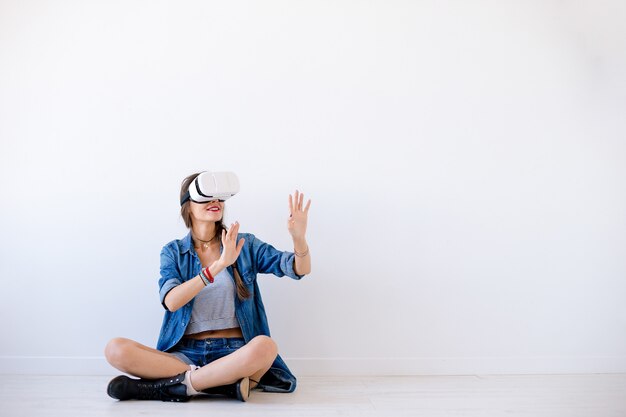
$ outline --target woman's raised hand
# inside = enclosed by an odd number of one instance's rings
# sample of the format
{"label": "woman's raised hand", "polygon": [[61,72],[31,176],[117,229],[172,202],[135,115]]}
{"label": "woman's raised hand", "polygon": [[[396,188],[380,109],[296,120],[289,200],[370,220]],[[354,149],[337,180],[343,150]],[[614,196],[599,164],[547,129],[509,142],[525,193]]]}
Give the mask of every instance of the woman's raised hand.
{"label": "woman's raised hand", "polygon": [[288,230],[294,240],[305,238],[309,208],[311,204],[311,200],[309,199],[306,206],[303,209],[303,204],[304,194],[299,193],[297,189],[295,193],[295,198],[292,199],[292,194],[289,195],[289,204],[290,216],[287,222]]}
{"label": "woman's raised hand", "polygon": [[223,249],[220,259],[224,267],[230,266],[235,262],[239,255],[245,242],[244,237],[237,242],[238,232],[240,224],[236,222],[233,223],[228,231],[223,229],[221,238]]}

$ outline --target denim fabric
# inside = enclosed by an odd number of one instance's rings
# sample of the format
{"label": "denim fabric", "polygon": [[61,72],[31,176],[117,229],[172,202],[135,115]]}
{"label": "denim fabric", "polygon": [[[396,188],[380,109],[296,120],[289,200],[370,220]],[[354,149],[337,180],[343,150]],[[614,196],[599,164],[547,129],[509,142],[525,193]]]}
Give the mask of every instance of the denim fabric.
{"label": "denim fabric", "polygon": [[[252,296],[242,301],[235,295],[235,313],[246,343],[259,334],[270,336],[269,326],[257,281],[257,274],[272,274],[278,277],[288,276],[293,279],[299,279],[305,276],[296,274],[293,268],[294,262],[294,252],[280,251],[249,233],[239,233],[237,240],[245,239],[244,245],[236,261],[236,265],[244,283]],[[186,327],[190,320],[194,299],[173,313],[167,310],[164,301],[166,295],[173,288],[198,275],[202,266],[192,243],[191,235],[189,232],[183,239],[171,241],[163,247],[160,256],[161,260],[159,286],[161,304],[166,309],[157,345],[157,349],[168,352],[182,339]],[[271,392],[293,392],[296,387],[296,379],[279,354],[268,372],[261,379],[259,387]],[[227,270],[234,281],[234,273],[232,264]]]}
{"label": "denim fabric", "polygon": [[229,355],[246,344],[244,338],[210,338],[202,340],[197,340],[184,338],[175,345],[169,352],[189,365],[195,365],[201,367],[206,365],[220,358]]}

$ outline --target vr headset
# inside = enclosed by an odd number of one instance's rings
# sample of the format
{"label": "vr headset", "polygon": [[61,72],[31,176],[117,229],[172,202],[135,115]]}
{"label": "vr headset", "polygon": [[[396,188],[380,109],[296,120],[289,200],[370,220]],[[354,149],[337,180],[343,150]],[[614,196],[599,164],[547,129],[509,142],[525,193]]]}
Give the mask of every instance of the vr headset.
{"label": "vr headset", "polygon": [[220,201],[224,201],[239,192],[239,182],[237,176],[231,172],[214,172],[206,171],[199,174],[189,186],[188,190],[180,201],[181,206],[188,200],[198,203],[205,203],[216,199]]}

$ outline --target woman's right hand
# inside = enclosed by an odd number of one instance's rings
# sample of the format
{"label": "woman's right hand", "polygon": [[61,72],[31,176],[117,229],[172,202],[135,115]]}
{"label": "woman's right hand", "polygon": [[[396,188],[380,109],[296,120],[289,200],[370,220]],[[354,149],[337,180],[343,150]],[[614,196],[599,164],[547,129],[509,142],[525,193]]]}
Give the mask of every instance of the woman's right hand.
{"label": "woman's right hand", "polygon": [[238,222],[233,223],[228,231],[223,229],[221,238],[223,249],[219,261],[225,267],[232,265],[235,262],[239,255],[245,242],[244,237],[237,242],[238,232],[240,226]]}

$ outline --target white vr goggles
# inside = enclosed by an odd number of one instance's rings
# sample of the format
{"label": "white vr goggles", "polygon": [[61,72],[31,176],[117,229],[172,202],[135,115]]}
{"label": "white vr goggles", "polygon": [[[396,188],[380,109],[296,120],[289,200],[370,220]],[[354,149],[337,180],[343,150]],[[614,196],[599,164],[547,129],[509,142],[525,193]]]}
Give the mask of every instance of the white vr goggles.
{"label": "white vr goggles", "polygon": [[214,172],[206,171],[199,174],[189,186],[188,190],[180,201],[181,206],[188,200],[198,203],[205,203],[216,199],[220,201],[224,201],[233,196],[240,190],[238,178],[233,172]]}

